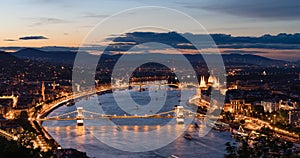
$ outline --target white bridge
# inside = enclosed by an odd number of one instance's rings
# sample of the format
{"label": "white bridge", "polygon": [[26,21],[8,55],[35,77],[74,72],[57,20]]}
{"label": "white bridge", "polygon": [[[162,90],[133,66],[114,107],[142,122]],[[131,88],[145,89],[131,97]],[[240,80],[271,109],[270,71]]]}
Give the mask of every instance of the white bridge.
{"label": "white bridge", "polygon": [[175,86],[179,88],[185,88],[189,86],[194,87],[200,87],[200,85],[196,83],[184,83],[186,82],[182,83],[154,83],[144,82],[136,83],[138,82],[134,82],[127,84],[130,86],[139,86],[141,88],[143,86],[160,86],[158,87],[163,86]]}
{"label": "white bridge", "polygon": [[103,119],[130,119],[141,118],[145,119],[150,118],[165,118],[169,119],[176,118],[176,122],[179,124],[183,124],[185,118],[196,118],[194,117],[200,118],[204,118],[205,116],[206,115],[196,113],[186,109],[185,110],[183,106],[177,106],[172,110],[155,114],[148,115],[146,114],[142,116],[140,115],[126,115],[126,114],[119,116],[121,115],[112,115],[102,114],[82,109],[84,108],[82,107],[78,107],[77,110],[62,114],[55,116],[48,117],[36,119],[38,121],[45,121],[58,120],[56,121],[65,120],[63,121],[70,120],[75,120],[77,121],[77,125],[81,126],[84,124],[84,120]]}

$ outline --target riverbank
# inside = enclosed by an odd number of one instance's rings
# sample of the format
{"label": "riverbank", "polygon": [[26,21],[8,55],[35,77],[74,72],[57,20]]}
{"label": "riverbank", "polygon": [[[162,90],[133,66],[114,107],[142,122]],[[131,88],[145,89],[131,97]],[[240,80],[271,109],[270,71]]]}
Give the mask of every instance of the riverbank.
{"label": "riverbank", "polygon": [[[170,155],[175,155],[179,157],[199,157],[199,155],[205,155],[208,157],[223,157],[225,152],[225,143],[233,140],[229,132],[221,132],[213,130],[206,136],[199,138],[199,131],[203,128],[195,128],[192,126],[186,131],[193,136],[193,140],[187,140],[180,134],[181,125],[177,125],[175,119],[171,123],[169,119],[148,118],[150,119],[134,119],[112,120],[117,126],[111,125],[110,120],[104,119],[93,121],[86,121],[85,127],[76,127],[76,121],[48,121],[43,123],[43,125],[48,132],[65,148],[75,148],[78,150],[86,152],[89,157],[118,157],[121,155],[124,157],[167,157]],[[102,142],[105,140],[121,146],[130,146],[130,144],[137,144],[142,141],[150,142],[166,138],[166,136],[175,135],[174,133],[178,133],[178,137],[174,138],[173,142],[163,147],[153,151],[136,153],[118,150]],[[108,93],[103,95],[99,95],[88,100],[83,99],[76,103],[82,105],[84,109],[91,111],[99,109],[99,105],[94,103],[97,99],[101,101],[101,108],[108,114],[113,114],[122,115],[125,113],[113,99],[113,94]],[[164,106],[162,107],[161,111],[168,111],[173,109],[174,105],[178,104],[178,96],[179,90],[174,89],[168,90],[166,96],[168,96]],[[146,105],[148,101],[147,91],[139,92],[136,86],[130,93],[133,100],[142,105]],[[63,106],[46,117],[58,116],[57,115],[74,111],[74,107],[68,106]],[[194,95],[193,91],[187,91],[186,93],[190,96]],[[124,94],[124,96],[118,96],[122,99],[127,98]],[[149,107],[155,109],[156,105]],[[155,134],[153,135],[147,134],[150,132]],[[162,129],[169,129],[166,131],[162,131]],[[140,137],[142,133],[146,134]],[[124,102],[125,106],[128,102]],[[129,101],[127,105],[131,105]],[[132,111],[136,111],[133,107]],[[170,122],[170,125],[165,124]],[[128,132],[132,133],[130,136]],[[147,145],[143,147],[147,148]],[[149,113],[150,109],[147,110]]]}
{"label": "riverbank", "polygon": [[56,100],[48,104],[43,104],[39,106],[43,107],[38,111],[33,110],[35,109],[30,109],[29,112],[29,119],[30,123],[35,130],[36,130],[39,135],[38,136],[37,146],[41,147],[42,150],[47,151],[53,149],[55,150],[60,147],[59,143],[54,139],[52,137],[44,128],[42,125],[43,122],[38,120],[45,117],[54,110],[64,105],[69,101],[73,99],[77,99],[95,94],[102,93],[106,91],[110,91],[112,89],[109,87],[101,87],[99,88],[93,89],[85,91],[74,93],[76,94],[71,94],[58,100]]}
{"label": "riverbank", "polygon": [[[251,131],[257,131],[258,129],[265,128],[269,128],[270,131],[274,132],[274,135],[283,140],[287,140],[292,142],[296,144],[294,145],[300,147],[299,135],[293,132],[290,132],[286,130],[282,129],[279,128],[272,125],[268,122],[261,120],[260,119],[242,115],[236,115],[235,118],[236,119],[232,122],[226,122],[224,123],[229,123],[232,128],[237,128],[241,125],[240,122],[241,120],[245,120],[243,121],[247,123],[243,125],[246,127],[245,128]],[[200,98],[196,97],[193,97],[193,98],[188,101],[188,102],[190,105],[199,107],[204,106],[198,99]],[[246,126],[246,125],[250,124],[251,122],[251,126]]]}

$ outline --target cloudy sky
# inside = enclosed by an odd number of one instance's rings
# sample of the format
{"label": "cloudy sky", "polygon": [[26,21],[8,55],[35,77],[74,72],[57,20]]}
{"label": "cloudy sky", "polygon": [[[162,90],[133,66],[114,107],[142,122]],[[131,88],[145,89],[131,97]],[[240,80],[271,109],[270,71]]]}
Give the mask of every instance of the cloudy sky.
{"label": "cloudy sky", "polygon": [[[279,33],[295,33],[300,32],[300,0],[288,0],[284,1],[280,0],[226,0],[222,1],[218,0],[176,0],[172,1],[162,0],[127,0],[129,1],[121,0],[57,0],[11,0],[7,1],[1,1],[0,10],[1,27],[0,32],[0,47],[15,46],[31,47],[50,46],[68,46],[76,47],[80,45],[90,30],[103,19],[126,9],[145,6],[157,6],[166,7],[178,10],[187,14],[199,21],[206,29],[210,33],[219,33],[230,34],[233,36],[261,36],[265,34],[277,35]],[[188,32],[193,33],[193,26],[188,26]],[[183,19],[169,19],[179,23]],[[119,25],[115,25],[110,28],[114,29]],[[161,18],[158,14],[157,19]]]}

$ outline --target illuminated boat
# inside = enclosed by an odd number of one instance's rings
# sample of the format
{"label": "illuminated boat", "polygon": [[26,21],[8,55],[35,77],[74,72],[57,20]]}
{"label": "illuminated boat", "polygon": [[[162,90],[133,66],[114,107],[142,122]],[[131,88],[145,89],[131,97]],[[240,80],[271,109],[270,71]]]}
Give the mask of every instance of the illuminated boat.
{"label": "illuminated boat", "polygon": [[71,100],[66,103],[66,106],[71,106],[75,105],[75,103],[74,99]]}

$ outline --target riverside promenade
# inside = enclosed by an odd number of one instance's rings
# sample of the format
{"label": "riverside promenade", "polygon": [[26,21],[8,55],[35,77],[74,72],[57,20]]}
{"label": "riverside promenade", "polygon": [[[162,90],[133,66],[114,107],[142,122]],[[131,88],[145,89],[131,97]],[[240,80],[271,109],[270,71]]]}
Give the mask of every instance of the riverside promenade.
{"label": "riverside promenade", "polygon": [[[240,115],[236,115],[235,120],[237,122],[239,122],[241,120],[245,120],[247,125],[247,128],[250,130],[255,130],[259,129],[263,127],[267,127],[273,131],[276,135],[277,136],[283,139],[286,139],[292,141],[300,147],[299,135],[297,133],[288,131],[284,129],[279,128],[273,125],[266,121],[262,120],[261,119],[248,116]],[[210,107],[209,102],[205,100],[201,99],[201,101],[199,97],[194,96],[194,97],[189,100],[188,102],[190,105],[199,106],[204,106],[208,108]]]}
{"label": "riverside promenade", "polygon": [[[59,107],[63,105],[67,102],[71,100],[95,94],[106,91],[111,89],[111,87],[107,86],[100,86],[102,87],[88,89],[78,92],[69,94],[62,98],[54,101],[48,104],[41,104],[41,109],[37,111],[34,108],[34,107],[29,110],[29,117],[28,119],[33,128],[37,131],[38,134],[37,139],[35,143],[35,147],[40,147],[43,151],[47,151],[54,147],[58,148],[60,146],[52,137],[43,127],[42,125],[42,121],[36,121],[42,118],[47,116],[50,112]],[[48,142],[52,142],[51,144]]]}

